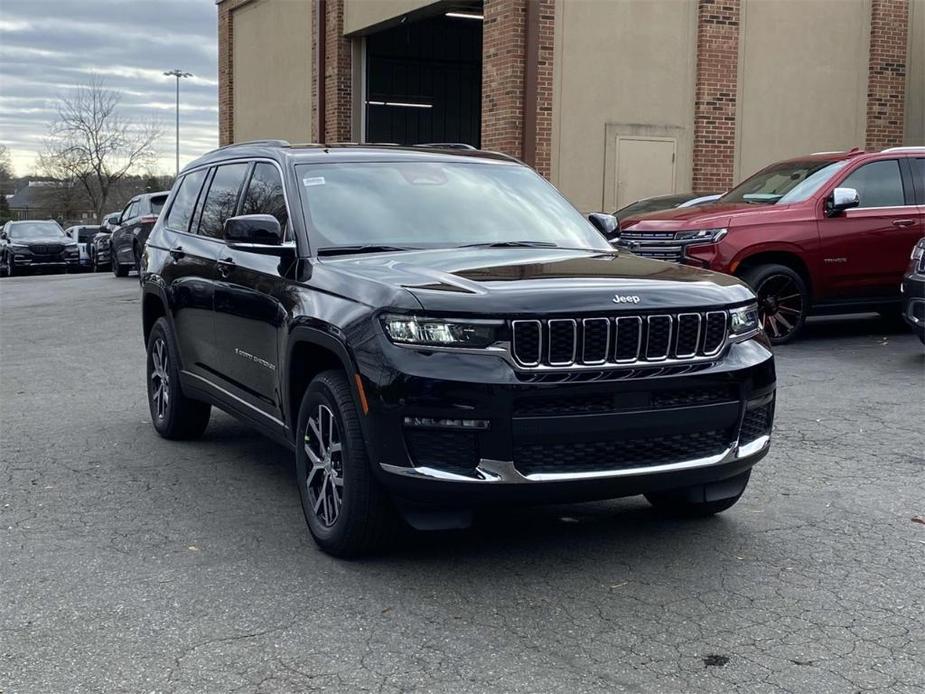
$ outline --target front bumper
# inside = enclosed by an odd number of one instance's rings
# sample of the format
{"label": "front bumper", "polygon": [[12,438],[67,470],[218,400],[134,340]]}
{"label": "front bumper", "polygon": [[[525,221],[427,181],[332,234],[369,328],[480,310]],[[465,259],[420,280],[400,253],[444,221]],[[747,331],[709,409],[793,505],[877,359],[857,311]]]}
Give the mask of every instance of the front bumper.
{"label": "front bumper", "polygon": [[[377,475],[398,497],[420,502],[467,505],[516,500],[527,502],[570,501],[631,495],[723,480],[747,470],[768,452],[774,407],[775,375],[772,354],[758,339],[733,345],[716,361],[690,368],[611,369],[563,376],[563,381],[525,381],[499,357],[420,351],[385,346],[383,356],[394,368],[363,376],[370,407],[365,430]],[[474,421],[480,428],[442,428],[433,419]]]}
{"label": "front bumper", "polygon": [[38,269],[59,268],[79,268],[81,263],[80,259],[78,255],[68,256],[45,257],[28,254],[17,253],[13,255],[13,263],[18,268],[34,268]]}

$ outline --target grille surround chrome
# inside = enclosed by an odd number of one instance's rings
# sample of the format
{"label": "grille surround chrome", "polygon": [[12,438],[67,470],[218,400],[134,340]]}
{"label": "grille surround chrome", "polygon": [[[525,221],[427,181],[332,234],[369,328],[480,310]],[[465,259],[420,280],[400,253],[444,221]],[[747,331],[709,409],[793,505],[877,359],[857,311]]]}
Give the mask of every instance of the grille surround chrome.
{"label": "grille surround chrome", "polygon": [[[508,355],[515,368],[531,371],[556,371],[616,367],[634,367],[680,365],[714,361],[732,341],[729,331],[728,311],[723,310],[699,312],[657,313],[637,315],[594,316],[582,319],[562,318],[512,320]],[[555,337],[561,343],[563,338],[562,325],[568,325],[572,332],[571,361],[561,361],[563,350],[554,356],[550,337],[552,329],[560,333]],[[599,354],[601,337],[600,330],[606,322],[606,350],[604,359],[585,360],[588,343],[586,328],[595,329],[593,353]],[[698,320],[693,352],[686,350],[691,341],[689,331],[683,342],[686,351],[678,354],[681,320],[690,321],[693,316]],[[621,330],[637,329],[634,351],[620,343]],[[527,325],[538,333],[535,344],[523,345],[525,331],[517,329]],[[706,350],[714,344],[707,341],[708,330],[718,330],[720,316],[722,320],[722,332],[714,349]],[[667,340],[662,333],[658,338],[659,343],[652,343],[650,330],[668,330]],[[522,355],[540,354],[538,360],[525,360]],[[666,345],[663,353],[660,343],[663,339]],[[658,347],[656,354],[649,347]],[[500,342],[496,347],[505,349]]]}

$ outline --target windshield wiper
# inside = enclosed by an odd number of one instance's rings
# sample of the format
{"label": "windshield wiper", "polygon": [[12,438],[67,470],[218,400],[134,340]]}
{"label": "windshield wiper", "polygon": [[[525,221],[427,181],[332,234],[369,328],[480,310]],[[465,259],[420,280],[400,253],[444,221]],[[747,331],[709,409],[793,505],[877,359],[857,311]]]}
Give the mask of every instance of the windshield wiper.
{"label": "windshield wiper", "polygon": [[416,250],[421,250],[413,247],[406,247],[372,244],[364,244],[360,245],[347,245],[318,248],[317,255],[340,255],[351,254]]}
{"label": "windshield wiper", "polygon": [[467,244],[458,247],[461,248],[480,247],[491,248],[516,248],[520,247],[525,248],[559,248],[556,243],[541,241],[503,241],[501,242],[490,242]]}

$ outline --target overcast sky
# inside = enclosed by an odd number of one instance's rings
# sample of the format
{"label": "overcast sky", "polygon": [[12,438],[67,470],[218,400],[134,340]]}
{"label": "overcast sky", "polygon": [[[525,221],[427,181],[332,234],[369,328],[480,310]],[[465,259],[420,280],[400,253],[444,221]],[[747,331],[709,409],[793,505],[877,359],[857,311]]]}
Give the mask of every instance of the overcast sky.
{"label": "overcast sky", "polygon": [[56,99],[95,73],[103,79],[106,86],[122,94],[122,108],[127,118],[156,118],[161,126],[159,172],[173,174],[175,138],[175,80],[161,74],[176,67],[195,75],[181,82],[181,165],[217,145],[217,26],[215,0],[0,0],[0,141],[10,149],[17,174],[31,173],[55,107]]}

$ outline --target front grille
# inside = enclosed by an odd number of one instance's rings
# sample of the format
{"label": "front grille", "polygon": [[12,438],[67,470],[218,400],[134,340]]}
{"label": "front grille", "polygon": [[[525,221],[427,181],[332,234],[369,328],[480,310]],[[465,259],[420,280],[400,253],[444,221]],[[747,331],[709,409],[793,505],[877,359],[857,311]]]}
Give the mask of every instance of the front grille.
{"label": "front grille", "polygon": [[523,474],[589,472],[617,470],[657,465],[708,457],[723,453],[729,445],[729,433],[724,428],[693,433],[618,440],[546,444],[539,443],[517,444],[514,449],[514,465]]}
{"label": "front grille", "polygon": [[598,317],[582,319],[516,320],[511,322],[512,336],[512,354],[517,363],[524,367],[560,367],[614,364],[642,364],[660,361],[694,359],[717,355],[725,345],[727,336],[727,315],[725,311],[710,311],[703,313],[690,312],[639,316]]}
{"label": "front grille", "polygon": [[747,411],[743,420],[740,432],[739,441],[744,444],[755,440],[762,436],[769,434],[773,419],[774,403],[772,402],[760,407]]}
{"label": "front grille", "polygon": [[430,467],[462,474],[473,472],[479,461],[478,441],[473,432],[433,429],[405,429],[405,440],[411,459],[416,467]]}
{"label": "front grille", "polygon": [[523,417],[561,416],[594,414],[602,414],[625,411],[656,410],[691,406],[695,406],[738,401],[738,394],[736,386],[719,385],[721,386],[702,386],[660,391],[624,391],[578,395],[560,394],[542,397],[522,398],[515,401],[513,412],[514,418]]}
{"label": "front grille", "polygon": [[35,255],[55,255],[59,254],[63,251],[64,247],[62,244],[33,244],[28,247]]}
{"label": "front grille", "polygon": [[619,243],[636,255],[671,262],[681,262],[684,254],[684,244],[674,240],[674,232],[660,232],[646,233],[625,231],[621,233]]}

